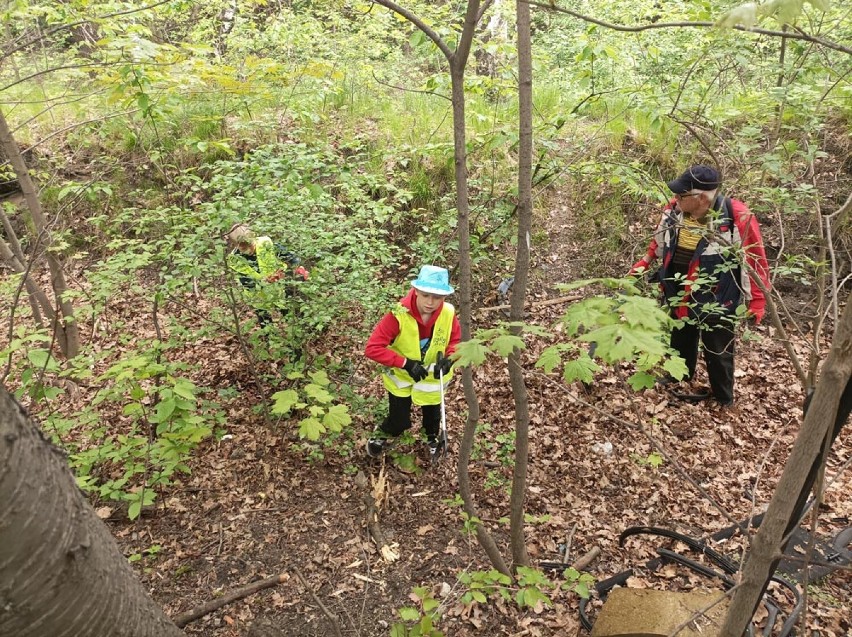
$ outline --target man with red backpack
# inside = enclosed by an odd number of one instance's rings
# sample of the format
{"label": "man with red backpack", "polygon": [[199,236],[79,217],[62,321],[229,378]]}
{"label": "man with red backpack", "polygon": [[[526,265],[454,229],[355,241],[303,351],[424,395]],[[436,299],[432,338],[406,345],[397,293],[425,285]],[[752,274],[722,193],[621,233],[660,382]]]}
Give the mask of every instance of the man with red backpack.
{"label": "man with red backpack", "polygon": [[[743,202],[720,195],[721,177],[716,169],[703,165],[694,165],[667,185],[674,195],[664,210],[662,218],[643,258],[632,266],[629,275],[641,275],[658,259],[662,262],[656,276],[673,317],[684,321],[671,334],[671,345],[687,363],[689,381],[694,377],[700,344],[702,346],[713,398],[724,408],[734,404],[734,326],[739,307],[744,306],[746,315],[758,323],[763,319],[765,308],[764,292],[756,281],[761,280],[764,289],[769,290],[769,269],[757,219]],[[663,385],[673,380],[664,378]]]}

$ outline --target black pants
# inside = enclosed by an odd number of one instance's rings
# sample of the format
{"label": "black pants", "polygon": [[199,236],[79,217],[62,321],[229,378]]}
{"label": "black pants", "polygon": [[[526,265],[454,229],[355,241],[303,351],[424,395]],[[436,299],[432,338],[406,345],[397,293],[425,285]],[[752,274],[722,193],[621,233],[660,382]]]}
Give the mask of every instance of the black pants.
{"label": "black pants", "polygon": [[[388,392],[389,406],[389,413],[379,428],[383,432],[394,437],[399,435],[411,427],[411,411],[412,401],[410,397],[398,397]],[[437,437],[440,426],[440,405],[425,405],[421,407],[422,413],[423,427],[428,437]]]}
{"label": "black pants", "polygon": [[731,327],[717,323],[706,323],[698,325],[686,324],[672,332],[670,344],[686,362],[690,381],[694,376],[698,358],[699,342],[702,346],[712,394],[720,403],[727,404],[733,401],[734,391],[734,333]]}

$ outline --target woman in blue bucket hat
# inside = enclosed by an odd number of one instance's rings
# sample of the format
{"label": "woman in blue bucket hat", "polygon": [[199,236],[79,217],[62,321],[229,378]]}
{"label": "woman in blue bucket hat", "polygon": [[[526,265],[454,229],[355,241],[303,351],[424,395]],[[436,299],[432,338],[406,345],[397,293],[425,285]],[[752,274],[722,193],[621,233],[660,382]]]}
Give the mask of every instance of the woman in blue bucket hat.
{"label": "woman in blue bucket hat", "polygon": [[452,377],[452,363],[449,358],[454,353],[461,338],[461,329],[453,306],[444,299],[455,291],[450,285],[448,272],[445,268],[425,264],[412,282],[412,288],[393,310],[385,315],[375,327],[366,345],[365,356],[384,366],[383,381],[388,394],[389,412],[367,443],[367,454],[379,458],[387,447],[389,441],[411,427],[411,404],[421,406],[423,425],[430,451],[430,459],[435,460],[446,451],[438,438],[441,414],[442,374],[444,387]]}

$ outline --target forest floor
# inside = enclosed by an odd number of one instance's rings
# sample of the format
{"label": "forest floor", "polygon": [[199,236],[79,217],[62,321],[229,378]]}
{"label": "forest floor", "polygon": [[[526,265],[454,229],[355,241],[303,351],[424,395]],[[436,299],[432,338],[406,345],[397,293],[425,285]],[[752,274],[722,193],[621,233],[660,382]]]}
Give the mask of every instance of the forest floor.
{"label": "forest floor", "polygon": [[[324,459],[312,460],[293,450],[299,441],[287,420],[268,424],[252,408],[253,377],[233,342],[206,341],[183,353],[184,360],[203,361],[198,385],[239,388],[243,398],[229,406],[228,439],[204,444],[191,462],[192,473],[164,494],[163,504],[132,523],[115,514],[108,521],[125,555],[143,555],[133,566],[171,617],[253,581],[282,573],[282,583],[195,621],[186,628],[187,634],[221,637],[245,636],[254,622],[265,621],[291,636],[334,635],[333,614],[343,635],[388,636],[402,606],[418,606],[410,597],[413,587],[426,586],[441,603],[437,626],[446,635],[581,635],[576,592],[548,590],[553,606],[521,610],[499,598],[463,604],[459,573],[490,568],[475,539],[466,534],[457,497],[456,457],[467,408],[458,381],[446,396],[451,453],[440,465],[428,467],[423,443],[397,448],[418,454],[420,471],[403,471],[388,457],[384,463],[364,456],[364,440],[375,422],[356,414],[357,444],[325,451]],[[665,565],[653,572],[643,566],[661,545],[686,553],[685,547],[659,537],[638,536],[619,546],[619,534],[630,526],[662,526],[700,539],[762,510],[770,498],[802,420],[800,386],[782,345],[770,329],[761,325],[750,339],[740,339],[737,357],[737,406],[732,410],[678,401],[661,388],[635,393],[626,382],[630,369],[602,370],[590,387],[567,385],[534,369],[535,356],[547,343],[531,340],[524,356],[531,414],[526,536],[531,562],[573,561],[597,546],[602,554],[587,569],[598,581],[634,567],[628,586],[689,590],[713,588],[714,582],[679,566]],[[491,360],[474,370],[484,432],[476,446],[471,472],[480,517],[506,554],[514,415],[512,395],[504,361]],[[826,637],[852,634],[852,572],[839,571],[809,587],[807,625]],[[828,538],[852,523],[852,436],[847,429],[835,445],[826,473],[830,481],[818,520],[817,535]],[[563,219],[553,231],[532,288],[534,301],[559,296],[551,284],[580,276],[571,270],[582,247],[569,241],[573,228]],[[400,556],[397,561],[385,561],[368,534],[364,497],[381,474],[387,482],[379,513],[380,528]],[[379,397],[383,391],[374,366],[361,355],[362,343],[354,343],[349,354],[358,370],[348,382],[361,392]],[[556,325],[562,306],[533,307],[528,320],[549,327]],[[713,546],[737,560],[744,541],[736,538]],[[478,312],[477,327],[489,326],[500,314]],[[651,438],[664,450],[662,461],[654,453]],[[594,600],[590,612],[594,616],[601,604]],[[550,575],[559,584],[561,570]],[[804,354],[805,342],[794,344]]]}

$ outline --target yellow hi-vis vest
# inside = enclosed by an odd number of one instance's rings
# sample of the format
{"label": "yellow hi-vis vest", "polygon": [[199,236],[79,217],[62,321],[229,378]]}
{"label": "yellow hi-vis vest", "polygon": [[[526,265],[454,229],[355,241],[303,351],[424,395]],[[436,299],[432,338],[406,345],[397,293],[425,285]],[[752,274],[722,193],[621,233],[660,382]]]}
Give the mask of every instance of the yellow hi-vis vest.
{"label": "yellow hi-vis vest", "polygon": [[255,269],[243,255],[235,251],[228,255],[228,264],[231,270],[254,281],[254,286],[243,291],[250,304],[257,308],[270,309],[283,305],[284,291],[280,284],[266,282],[269,276],[282,269],[287,270],[287,265],[283,263],[277,258],[275,246],[271,239],[265,235],[255,238],[255,254],[258,269]]}
{"label": "yellow hi-vis vest", "polygon": [[[426,378],[416,383],[403,368],[386,368],[383,377],[385,388],[393,395],[401,397],[410,397],[415,405],[440,405],[441,395],[440,381],[435,373],[434,366],[438,352],[446,352],[452,329],[455,308],[445,300],[440,314],[434,325],[431,342],[421,362],[419,328],[416,320],[404,306],[399,304],[391,311],[400,324],[400,333],[388,348],[409,360],[419,360],[429,373]],[[445,388],[453,375],[452,370],[443,377]]]}

